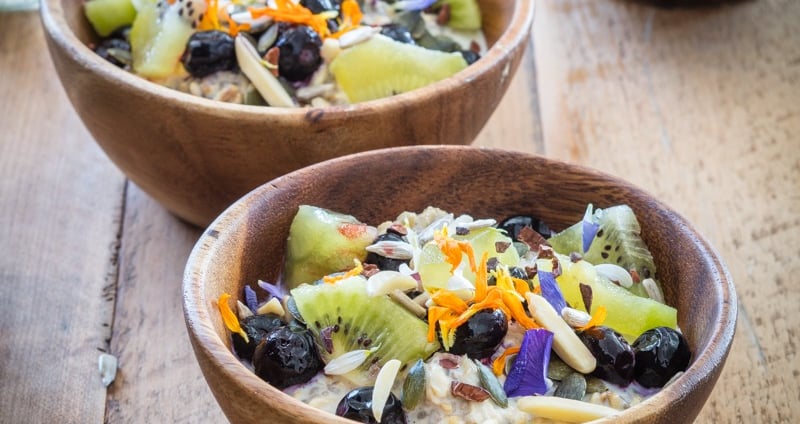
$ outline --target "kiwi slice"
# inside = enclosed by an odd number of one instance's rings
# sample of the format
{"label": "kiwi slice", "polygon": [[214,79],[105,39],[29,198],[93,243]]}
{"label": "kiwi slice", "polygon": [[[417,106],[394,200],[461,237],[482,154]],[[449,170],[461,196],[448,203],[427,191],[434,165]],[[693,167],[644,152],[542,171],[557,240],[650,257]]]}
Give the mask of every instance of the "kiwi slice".
{"label": "kiwi slice", "polygon": [[330,65],[330,69],[340,87],[352,103],[382,98],[416,89],[451,76],[468,65],[460,53],[448,53],[426,49],[415,45],[400,43],[382,35],[375,35],[370,39],[342,51]]}
{"label": "kiwi slice", "polygon": [[[632,209],[626,205],[619,205],[603,209],[596,209],[591,219],[600,225],[597,234],[587,252],[583,253],[583,258],[593,264],[607,263],[616,264],[627,270],[635,269],[641,278],[654,278],[656,271],[656,267],[651,253],[640,236],[641,228]],[[574,252],[582,253],[582,241],[583,227],[582,222],[579,222],[552,237],[548,240],[554,250],[565,255]],[[637,294],[646,295],[640,284],[635,284],[631,290]]]}
{"label": "kiwi slice", "polygon": [[136,74],[148,78],[161,78],[166,77],[173,73],[178,65],[180,58],[193,31],[189,22],[182,18],[179,13],[181,6],[180,1],[170,5],[162,12],[154,1],[142,1],[137,16],[133,23],[130,35],[130,41],[133,60],[133,70]]}
{"label": "kiwi slice", "polygon": [[368,371],[376,369],[391,359],[398,359],[404,366],[420,359],[425,359],[439,349],[439,343],[427,341],[428,324],[386,296],[369,297],[366,288],[366,279],[360,276],[343,279],[335,284],[302,285],[290,291],[298,309],[319,346],[319,351],[325,363],[347,352],[363,349],[375,349],[359,367],[344,376],[355,384],[364,385],[373,384]]}
{"label": "kiwi slice", "polygon": [[464,30],[477,30],[481,29],[481,14],[479,6],[476,0],[439,0],[436,5],[448,4],[450,8],[450,18],[447,25],[453,29]]}
{"label": "kiwi slice", "polygon": [[301,205],[291,224],[287,244],[287,255],[285,265],[285,281],[291,289],[302,283],[310,283],[332,273],[349,269],[354,266],[354,259],[365,261],[367,254],[365,249],[377,236],[377,229],[361,222],[352,216],[309,205]]}
{"label": "kiwi slice", "polygon": [[136,11],[131,0],[88,0],[84,5],[84,11],[87,18],[98,35],[102,37],[107,37],[116,30],[124,26],[132,24],[136,16]]}

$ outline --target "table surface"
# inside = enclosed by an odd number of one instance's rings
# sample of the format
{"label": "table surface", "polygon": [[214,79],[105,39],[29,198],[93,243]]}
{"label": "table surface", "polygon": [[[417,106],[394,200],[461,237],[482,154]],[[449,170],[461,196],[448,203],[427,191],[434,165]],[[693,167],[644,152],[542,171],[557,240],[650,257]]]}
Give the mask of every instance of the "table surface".
{"label": "table surface", "polygon": [[[590,166],[632,181],[660,198],[691,221],[725,259],[735,282],[740,302],[735,340],[722,375],[697,422],[800,422],[800,362],[797,357],[800,256],[800,1],[760,0],[707,9],[664,10],[619,0],[539,0],[532,44],[504,100],[474,144],[537,153]],[[137,422],[225,422],[203,379],[190,348],[182,316],[180,289],[183,265],[200,231],[176,219],[124,177],[92,140],[67,100],[48,55],[36,13],[0,13],[0,338],[0,422],[118,423]],[[102,386],[96,363],[102,351],[120,358],[117,380],[108,388]]]}

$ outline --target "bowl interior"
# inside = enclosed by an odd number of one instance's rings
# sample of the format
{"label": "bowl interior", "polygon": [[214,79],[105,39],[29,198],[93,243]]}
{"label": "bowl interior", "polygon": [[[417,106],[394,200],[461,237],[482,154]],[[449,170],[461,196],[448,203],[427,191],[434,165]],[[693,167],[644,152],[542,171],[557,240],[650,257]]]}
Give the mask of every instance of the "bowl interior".
{"label": "bowl interior", "polygon": [[[299,204],[311,204],[354,215],[363,222],[375,224],[392,219],[404,210],[420,211],[430,204],[452,212],[500,219],[517,214],[530,214],[540,217],[554,229],[562,229],[580,219],[588,202],[602,208],[624,202],[633,208],[642,225],[642,236],[652,251],[668,303],[678,307],[679,325],[689,341],[694,355],[692,368],[682,378],[683,384],[674,384],[649,401],[646,408],[634,407],[625,415],[645,420],[679,400],[700,402],[696,409],[685,408],[671,416],[678,422],[696,415],[709,392],[729,347],[735,320],[735,295],[724,267],[711,249],[684,219],[644,192],[620,180],[586,169],[520,153],[464,147],[439,146],[394,149],[353,155],[310,167],[272,181],[233,205],[211,225],[197,244],[187,267],[184,285],[188,330],[204,344],[214,346],[215,352],[208,365],[232,370],[249,372],[228,352],[229,338],[213,303],[223,291],[238,297],[244,285],[258,280],[277,281],[284,255],[285,242],[291,222]],[[246,376],[236,384],[258,387],[270,394],[263,399],[276,399],[267,384]]]}

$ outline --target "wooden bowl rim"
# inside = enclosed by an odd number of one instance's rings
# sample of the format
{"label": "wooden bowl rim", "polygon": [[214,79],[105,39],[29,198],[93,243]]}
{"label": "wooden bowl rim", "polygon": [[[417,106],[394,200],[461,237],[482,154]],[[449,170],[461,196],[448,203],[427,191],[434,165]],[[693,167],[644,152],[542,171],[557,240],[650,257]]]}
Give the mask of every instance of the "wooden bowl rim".
{"label": "wooden bowl rim", "polygon": [[53,42],[79,65],[108,84],[119,84],[128,92],[137,92],[152,99],[157,104],[176,102],[191,110],[206,114],[223,116],[238,119],[292,121],[305,118],[309,111],[323,110],[330,119],[351,117],[355,114],[390,114],[411,104],[430,101],[474,80],[500,66],[506,66],[510,53],[530,36],[535,7],[535,0],[514,0],[514,12],[507,28],[482,58],[453,76],[421,88],[387,98],[352,104],[317,108],[287,108],[232,104],[194,96],[156,84],[117,67],[102,59],[78,39],[65,20],[62,4],[63,0],[42,0],[40,10],[42,25]]}
{"label": "wooden bowl rim", "polygon": [[[285,182],[324,172],[324,168],[348,163],[374,160],[385,155],[396,156],[423,150],[432,155],[450,151],[467,155],[472,151],[495,152],[502,154],[512,153],[527,160],[539,161],[544,164],[559,164],[569,167],[575,172],[602,179],[631,194],[648,198],[654,206],[667,213],[685,229],[689,241],[704,253],[701,258],[713,272],[713,281],[708,282],[719,288],[721,303],[705,349],[694,355],[692,364],[688,370],[669,386],[645,401],[611,417],[596,422],[601,423],[620,422],[635,422],[665,411],[670,404],[691,396],[692,388],[716,377],[728,354],[734,336],[737,316],[737,297],[730,273],[713,248],[682,216],[646,192],[623,180],[593,169],[536,155],[493,148],[442,145],[398,147],[369,151],[336,158],[307,167],[275,179],[255,189],[233,204],[210,224],[196,243],[188,260],[183,279],[184,312],[187,328],[193,340],[196,353],[202,354],[239,389],[259,393],[259,397],[280,399],[275,408],[302,408],[308,418],[344,424],[350,422],[310,406],[288,395],[266,383],[245,367],[224,344],[213,328],[208,308],[210,300],[205,298],[200,284],[210,263],[223,239],[229,234],[244,234],[248,220],[248,207],[254,200],[280,188]],[[236,228],[232,232],[225,229]]]}

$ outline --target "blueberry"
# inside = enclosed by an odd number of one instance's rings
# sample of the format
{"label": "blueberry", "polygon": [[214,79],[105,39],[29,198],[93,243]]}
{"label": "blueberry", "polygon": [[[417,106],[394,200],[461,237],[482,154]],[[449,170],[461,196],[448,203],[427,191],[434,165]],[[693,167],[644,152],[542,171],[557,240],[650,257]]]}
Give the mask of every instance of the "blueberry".
{"label": "blueberry", "polygon": [[[370,252],[367,256],[365,263],[374,264],[381,270],[387,270],[398,271],[400,265],[404,263],[408,264],[410,260],[405,260],[389,258],[378,254]],[[391,241],[408,243],[402,235],[389,231],[378,236],[373,242],[373,244],[382,241]]]}
{"label": "blueberry", "polygon": [[278,69],[279,75],[290,81],[301,81],[306,79],[312,75],[318,68],[322,61],[320,54],[320,49],[322,42],[320,38],[314,30],[307,26],[291,27],[282,32],[277,40],[276,45],[280,50],[279,63]]}
{"label": "blueberry", "polygon": [[515,241],[519,241],[518,238],[521,230],[525,227],[530,227],[544,237],[547,238],[551,237],[553,234],[552,230],[542,221],[537,218],[530,216],[513,216],[506,219],[499,224],[498,228],[506,231],[509,237],[510,237]]}
{"label": "blueberry", "polygon": [[[368,386],[357,388],[351,391],[344,396],[339,403],[336,410],[336,415],[363,423],[378,424],[372,412],[372,405],[373,387]],[[380,424],[406,424],[406,417],[401,402],[394,394],[390,393],[389,397],[383,411]]]}
{"label": "blueberry", "polygon": [[394,40],[402,43],[411,44],[416,44],[408,28],[402,25],[393,23],[382,26],[380,33]]}
{"label": "blueberry", "polygon": [[96,54],[118,67],[124,68],[131,63],[131,47],[128,41],[123,38],[108,38],[101,41],[94,50]]}
{"label": "blueberry", "polygon": [[329,11],[333,10],[339,12],[340,8],[341,0],[301,0],[300,4],[310,10],[312,13],[317,14],[325,11]]}
{"label": "blueberry", "polygon": [[181,60],[185,68],[193,77],[200,78],[207,76],[219,71],[230,70],[236,70],[238,66],[235,53],[234,40],[230,35],[221,31],[213,30],[211,31],[202,31],[192,34],[187,43]]}
{"label": "blueberry", "polygon": [[491,356],[507,333],[508,327],[507,318],[501,310],[496,310],[484,309],[469,318],[467,322],[457,328],[455,332],[455,338],[453,346],[451,346],[449,352],[458,355],[466,355],[471,358],[476,359],[482,359]]}
{"label": "blueberry", "polygon": [[256,315],[250,316],[241,320],[240,324],[246,333],[249,339],[249,344],[237,333],[233,333],[232,337],[234,350],[241,359],[252,360],[253,355],[257,345],[272,331],[277,328],[285,325],[284,321],[276,315],[270,314],[264,315]]}
{"label": "blueberry", "polygon": [[480,55],[477,53],[473,51],[469,50],[461,50],[460,52],[463,58],[464,58],[468,65],[475,63],[479,58],[480,60]]}
{"label": "blueberry", "polygon": [[659,327],[647,331],[638,337],[632,346],[635,353],[635,362],[634,379],[644,387],[653,388],[662,387],[678,372],[685,371],[690,362],[691,354],[687,341],[680,333],[673,329],[666,327]]}
{"label": "blueberry", "polygon": [[253,359],[255,373],[261,378],[279,389],[283,389],[290,386],[307,382],[323,368],[323,364],[313,340],[311,333],[305,329],[291,328],[286,325],[270,332],[266,338],[256,347]]}
{"label": "blueberry", "polygon": [[600,326],[581,331],[578,336],[597,360],[597,366],[592,375],[608,382],[622,386],[628,386],[633,379],[634,369],[634,353],[631,347],[621,335],[608,327]]}

